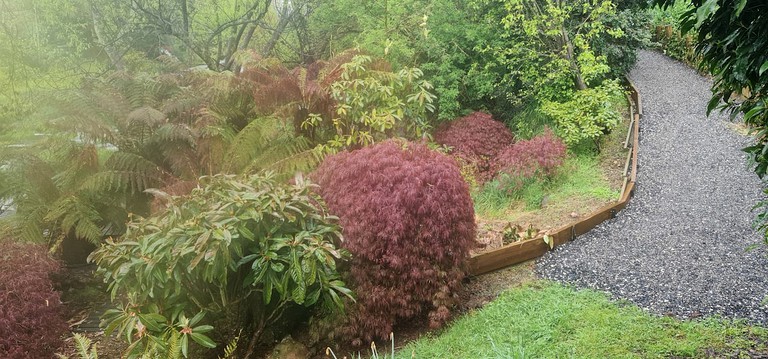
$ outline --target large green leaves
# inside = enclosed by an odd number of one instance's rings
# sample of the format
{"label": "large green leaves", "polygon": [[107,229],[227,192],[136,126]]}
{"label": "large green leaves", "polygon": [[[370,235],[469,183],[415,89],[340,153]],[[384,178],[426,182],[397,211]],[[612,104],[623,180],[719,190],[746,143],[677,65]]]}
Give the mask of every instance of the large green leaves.
{"label": "large green leaves", "polygon": [[[277,183],[270,175],[242,177],[219,175],[201,179],[201,186],[189,196],[172,198],[166,210],[155,216],[133,222],[120,242],[109,241],[92,255],[109,285],[113,298],[124,297],[129,300],[121,310],[110,311],[105,318],[108,331],[117,330],[137,346],[146,347],[155,342],[163,343],[178,334],[179,349],[185,357],[190,340],[204,347],[211,347],[216,344],[203,334],[213,329],[210,325],[200,325],[204,313],[220,315],[233,310],[242,310],[263,327],[279,319],[287,304],[311,306],[320,302],[335,307],[341,306],[340,296],[351,297],[351,293],[339,279],[335,263],[344,255],[335,247],[342,237],[335,217],[328,215],[320,205],[321,201],[311,191],[311,185],[298,177],[292,186]],[[184,313],[199,313],[188,321]]]}
{"label": "large green leaves", "polygon": [[[396,72],[376,70],[377,65],[370,56],[357,55],[349,62],[342,65],[341,79],[333,83],[330,90],[333,98],[337,103],[335,116],[331,121],[331,128],[326,131],[334,136],[318,146],[319,150],[326,153],[333,153],[342,149],[366,146],[394,135],[412,138],[427,136],[429,126],[427,122],[427,112],[433,112],[435,96],[431,93],[432,85],[423,78],[423,72],[417,68],[406,68]],[[311,115],[301,126],[320,130],[328,126],[320,115]]]}

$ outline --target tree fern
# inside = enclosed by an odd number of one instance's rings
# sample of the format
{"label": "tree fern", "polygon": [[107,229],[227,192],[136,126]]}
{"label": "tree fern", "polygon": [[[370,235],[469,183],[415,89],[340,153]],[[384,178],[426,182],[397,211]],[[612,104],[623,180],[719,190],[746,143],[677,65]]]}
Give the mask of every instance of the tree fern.
{"label": "tree fern", "polygon": [[288,178],[292,176],[297,172],[307,172],[319,164],[323,157],[322,153],[310,148],[310,143],[306,138],[289,136],[284,136],[271,141],[271,146],[253,158],[249,165],[240,172],[245,173],[254,173],[260,171],[270,171],[274,172],[281,178]]}
{"label": "tree fern", "polygon": [[100,170],[99,160],[96,147],[92,145],[78,145],[71,142],[71,145],[59,150],[59,155],[54,157],[53,161],[60,163],[65,163],[70,164],[51,177],[56,187],[64,189],[74,189],[88,177],[94,174]]}
{"label": "tree fern", "polygon": [[73,194],[68,196],[61,198],[50,206],[46,215],[44,221],[52,224],[57,222],[60,228],[60,233],[68,234],[70,231],[74,231],[74,235],[78,238],[84,239],[92,243],[97,244],[101,242],[102,232],[98,223],[101,219],[99,213],[94,207],[87,197],[81,194]]}
{"label": "tree fern", "polygon": [[155,188],[163,185],[163,179],[167,174],[155,163],[150,161],[144,157],[133,153],[123,152],[114,152],[105,163],[104,169],[90,177],[84,184],[84,188],[94,191],[111,193],[118,192],[133,194],[141,193],[148,188]]}
{"label": "tree fern", "polygon": [[[52,98],[51,127],[56,134],[47,138],[41,146],[0,158],[9,167],[2,179],[0,199],[13,199],[19,215],[0,220],[0,225],[29,240],[54,242],[66,235],[98,243],[105,232],[124,229],[128,213],[149,214],[151,197],[147,190],[155,189],[176,195],[184,195],[194,188],[200,176],[227,173],[255,172],[266,170],[281,172],[287,177],[297,171],[308,170],[318,162],[318,154],[309,150],[314,146],[308,138],[294,133],[300,114],[271,115],[279,108],[298,105],[305,110],[331,106],[322,83],[338,73],[334,64],[319,63],[310,68],[270,72],[276,64],[261,69],[259,82],[228,74],[188,71],[180,73],[152,75],[117,72],[101,78],[86,80],[80,90],[61,92]],[[268,98],[276,101],[273,106],[260,106],[260,99]],[[279,97],[290,93],[288,101]]]}
{"label": "tree fern", "polygon": [[46,215],[45,206],[40,205],[21,213],[17,210],[15,214],[0,219],[0,229],[4,233],[12,235],[21,241],[35,243],[46,243],[49,237],[44,234],[43,219]]}

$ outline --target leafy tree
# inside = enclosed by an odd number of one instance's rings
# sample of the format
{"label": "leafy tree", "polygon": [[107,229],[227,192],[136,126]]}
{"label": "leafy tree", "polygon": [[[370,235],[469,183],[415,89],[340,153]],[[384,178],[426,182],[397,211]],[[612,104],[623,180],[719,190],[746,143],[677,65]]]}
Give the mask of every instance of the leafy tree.
{"label": "leafy tree", "polygon": [[496,56],[493,50],[513,46],[503,37],[498,36],[498,24],[501,16],[494,8],[495,4],[486,4],[481,1],[432,0],[427,8],[424,24],[425,35],[413,40],[414,45],[418,50],[420,65],[426,76],[435,86],[437,117],[440,122],[466,115],[465,109],[486,109],[499,116],[506,112],[508,104],[515,101],[516,91],[516,83],[504,63],[504,59]]}
{"label": "leafy tree", "polygon": [[[169,37],[178,41],[183,51],[187,51],[205,64],[210,70],[223,70],[232,69],[234,64],[234,55],[237,51],[248,48],[258,23],[266,16],[270,9],[271,0],[236,0],[195,2],[187,0],[169,2],[141,0],[131,0],[131,11],[141,18],[159,38]],[[173,43],[164,44],[172,47]]]}
{"label": "leafy tree", "polygon": [[3,0],[0,4],[0,131],[0,142],[18,144],[29,140],[34,132],[40,132],[42,128],[40,119],[34,116],[34,110],[43,104],[48,91],[53,89],[72,88],[76,87],[82,74],[98,72],[103,68],[94,56],[85,56],[90,48],[88,34],[83,28],[88,22],[86,17],[74,4],[42,0],[11,1]]}
{"label": "leafy tree", "polygon": [[309,20],[317,9],[328,2],[324,0],[294,0],[290,1],[273,1],[274,16],[268,16],[259,25],[263,38],[256,50],[264,57],[274,56],[288,63],[298,63],[307,65],[328,57],[315,52],[316,41],[310,37],[314,29],[310,27]]}
{"label": "leafy tree", "polygon": [[322,304],[332,308],[341,308],[343,296],[351,297],[351,293],[337,275],[336,263],[343,255],[336,248],[341,239],[340,228],[335,224],[336,218],[327,213],[309,183],[298,177],[292,186],[280,184],[270,175],[243,177],[219,175],[204,178],[200,186],[187,197],[171,199],[167,207],[155,216],[132,222],[126,235],[118,241],[109,241],[92,255],[109,286],[113,301],[123,302],[120,308],[105,313],[106,335],[116,330],[132,345],[128,348],[129,358],[148,351],[169,351],[161,344],[176,341],[178,350],[187,358],[190,341],[210,349],[217,344],[206,334],[215,329],[203,319],[207,314],[220,318],[229,313],[246,332],[243,358],[251,357],[263,331],[284,318],[283,314],[298,306],[309,307]]}
{"label": "leafy tree", "polygon": [[[635,64],[637,59],[637,48],[650,46],[651,34],[648,30],[649,16],[648,11],[639,9],[634,5],[630,8],[619,10],[611,14],[606,14],[605,19],[605,25],[609,28],[618,28],[622,29],[623,35],[618,37],[610,36],[601,36],[593,38],[591,42],[591,46],[596,52],[604,55],[610,67],[609,78],[620,78],[629,72]],[[618,2],[616,6],[620,8],[621,2]]]}
{"label": "leafy tree", "polygon": [[314,52],[318,58],[330,56],[350,48],[357,48],[378,58],[385,58],[393,64],[396,69],[406,66],[416,66],[415,40],[421,38],[422,29],[419,25],[423,22],[424,10],[431,1],[425,0],[375,1],[336,0],[323,2],[309,18],[309,27],[315,48]]}
{"label": "leafy tree", "polygon": [[624,32],[619,28],[608,28],[605,24],[606,16],[615,14],[615,7],[610,0],[594,2],[586,0],[572,1],[550,0],[505,0],[504,5],[508,12],[501,22],[509,32],[508,36],[514,36],[519,42],[515,47],[508,49],[501,49],[501,55],[511,57],[522,69],[520,75],[523,80],[539,99],[554,100],[568,99],[573,89],[584,90],[589,85],[598,85],[609,71],[610,67],[605,56],[596,52],[591,45],[594,39],[604,36],[622,37]]}
{"label": "leafy tree", "polygon": [[369,55],[355,55],[350,62],[341,65],[340,79],[332,83],[330,87],[331,95],[336,104],[334,116],[331,120],[332,128],[321,128],[326,122],[319,114],[310,114],[304,126],[318,128],[328,136],[324,143],[320,143],[318,148],[324,152],[332,153],[342,149],[366,146],[393,136],[409,138],[427,136],[428,125],[427,112],[433,112],[434,95],[430,92],[432,85],[424,79],[422,71],[417,68],[404,68],[396,72],[389,71],[386,63],[374,61]]}

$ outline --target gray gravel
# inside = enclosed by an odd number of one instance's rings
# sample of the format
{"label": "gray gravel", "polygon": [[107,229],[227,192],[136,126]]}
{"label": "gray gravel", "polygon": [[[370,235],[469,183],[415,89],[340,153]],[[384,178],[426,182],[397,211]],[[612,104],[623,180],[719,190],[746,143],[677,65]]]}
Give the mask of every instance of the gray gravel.
{"label": "gray gravel", "polygon": [[[576,286],[606,291],[616,298],[626,299],[655,313],[687,317],[718,315],[730,318],[744,318],[753,323],[768,324],[768,306],[761,304],[768,294],[768,259],[761,235],[751,225],[755,214],[750,210],[762,195],[760,180],[748,168],[745,154],[739,150],[750,142],[727,127],[727,115],[714,114],[708,118],[706,112],[711,82],[686,66],[655,52],[640,51],[637,65],[629,75],[643,97],[644,115],[641,125],[637,192],[627,208],[614,219],[604,223],[588,233],[544,256],[537,263],[537,271],[542,277]],[[746,251],[756,243],[757,249]]]}

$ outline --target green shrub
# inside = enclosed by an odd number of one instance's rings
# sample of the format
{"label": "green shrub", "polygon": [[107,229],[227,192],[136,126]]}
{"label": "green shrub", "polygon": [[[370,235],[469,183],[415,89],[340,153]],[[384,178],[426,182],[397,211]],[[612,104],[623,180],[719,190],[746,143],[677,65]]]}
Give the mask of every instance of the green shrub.
{"label": "green shrub", "polygon": [[617,81],[606,81],[600,86],[575,92],[571,99],[565,102],[559,102],[545,101],[542,106],[542,111],[553,118],[557,133],[570,147],[585,141],[592,141],[597,148],[600,137],[610,132],[621,121],[621,116],[614,105],[621,97],[623,93],[621,87]]}
{"label": "green shrub", "polygon": [[539,102],[533,101],[528,101],[519,108],[505,123],[507,127],[511,128],[517,140],[525,140],[530,139],[542,133],[547,128],[553,128],[554,126],[552,119],[541,111]]}
{"label": "green shrub", "polygon": [[365,55],[355,55],[351,61],[342,65],[340,79],[335,81],[330,87],[331,96],[336,103],[336,116],[330,121],[332,125],[330,130],[320,114],[309,114],[309,118],[301,126],[326,133],[333,133],[333,137],[317,147],[325,153],[334,153],[340,150],[360,148],[393,136],[399,136],[407,138],[418,138],[426,135],[429,128],[427,121],[427,113],[435,111],[433,103],[435,96],[430,92],[432,85],[422,78],[424,73],[418,68],[406,68],[394,72],[377,68],[389,68],[387,64]]}
{"label": "green shrub", "polygon": [[628,73],[636,63],[637,57],[637,48],[646,47],[651,44],[651,34],[647,26],[651,18],[645,10],[626,9],[611,14],[607,14],[605,22],[607,27],[612,28],[618,28],[622,30],[622,36],[615,37],[611,36],[601,36],[593,39],[592,44],[596,51],[606,56],[606,60],[610,67],[610,78],[619,78]]}
{"label": "green shrub", "polygon": [[701,59],[696,53],[694,48],[698,42],[692,33],[683,35],[679,26],[679,20],[687,13],[692,11],[693,7],[689,1],[681,0],[673,1],[668,7],[656,6],[649,8],[647,12],[650,20],[650,26],[653,33],[652,39],[654,40],[653,45],[667,55],[685,63],[695,68],[699,68],[701,64]]}
{"label": "green shrub", "polygon": [[130,356],[158,349],[157,343],[178,342],[177,348],[186,356],[189,339],[207,348],[216,344],[204,334],[214,328],[203,320],[207,312],[214,318],[229,314],[241,320],[240,325],[250,337],[250,343],[242,348],[253,349],[264,329],[280,320],[284,312],[295,306],[310,307],[320,303],[334,307],[341,307],[340,295],[350,296],[350,292],[338,278],[335,262],[343,256],[335,247],[341,235],[335,219],[324,210],[318,197],[312,193],[310,184],[298,177],[292,186],[277,184],[270,175],[239,178],[232,176],[201,177],[201,185],[186,198],[173,197],[166,209],[157,215],[131,223],[125,236],[118,242],[109,241],[92,255],[109,285],[113,300],[124,302],[121,309],[109,310],[105,316],[107,334],[116,329],[132,344],[128,350]]}

